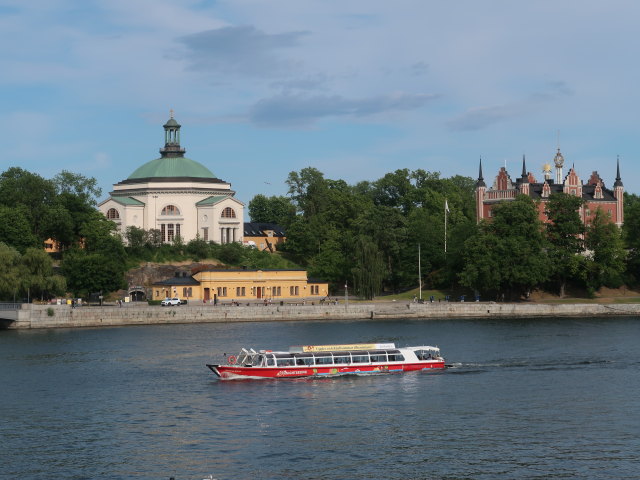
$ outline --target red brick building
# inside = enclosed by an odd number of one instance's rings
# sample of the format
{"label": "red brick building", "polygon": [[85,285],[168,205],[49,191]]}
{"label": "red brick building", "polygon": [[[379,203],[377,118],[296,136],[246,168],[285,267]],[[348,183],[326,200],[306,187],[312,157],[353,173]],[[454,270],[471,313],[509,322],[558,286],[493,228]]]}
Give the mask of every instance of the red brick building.
{"label": "red brick building", "polygon": [[623,198],[624,190],[620,175],[619,158],[617,162],[617,175],[612,189],[607,188],[598,173],[594,171],[585,184],[578,175],[574,167],[570,168],[567,174],[563,177],[564,159],[559,149],[554,159],[555,171],[555,176],[552,175],[552,168],[551,164],[545,164],[542,171],[544,178],[542,182],[537,182],[532,173],[527,171],[524,155],[521,175],[514,183],[504,166],[500,169],[491,187],[487,188],[483,178],[482,163],[480,159],[479,175],[476,185],[476,211],[477,221],[491,217],[494,206],[502,202],[515,199],[517,194],[523,194],[528,195],[538,203],[539,219],[546,223],[545,204],[552,193],[565,193],[581,197],[585,202],[579,213],[584,224],[588,225],[595,216],[595,212],[599,208],[612,219],[615,224],[621,227],[624,221]]}

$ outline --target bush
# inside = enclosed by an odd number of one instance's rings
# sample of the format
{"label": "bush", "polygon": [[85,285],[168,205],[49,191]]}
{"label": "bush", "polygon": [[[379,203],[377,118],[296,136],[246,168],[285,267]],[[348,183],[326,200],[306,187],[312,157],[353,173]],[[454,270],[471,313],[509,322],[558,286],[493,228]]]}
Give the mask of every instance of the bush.
{"label": "bush", "polygon": [[49,317],[53,317],[55,314],[55,312],[53,308],[52,307],[48,307],[47,310],[47,314]]}
{"label": "bush", "polygon": [[152,306],[156,306],[161,305],[161,300],[148,300],[148,305]]}

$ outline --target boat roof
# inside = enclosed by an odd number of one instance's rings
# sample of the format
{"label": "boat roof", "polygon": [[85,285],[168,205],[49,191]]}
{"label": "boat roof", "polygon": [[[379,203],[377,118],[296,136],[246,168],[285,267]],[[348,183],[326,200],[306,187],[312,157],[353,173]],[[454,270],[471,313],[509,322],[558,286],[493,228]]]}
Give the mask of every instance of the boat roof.
{"label": "boat roof", "polygon": [[362,344],[349,344],[327,345],[315,345],[293,346],[289,347],[289,353],[310,353],[321,352],[344,351],[372,350],[387,349],[395,349],[396,347],[394,343],[364,343]]}

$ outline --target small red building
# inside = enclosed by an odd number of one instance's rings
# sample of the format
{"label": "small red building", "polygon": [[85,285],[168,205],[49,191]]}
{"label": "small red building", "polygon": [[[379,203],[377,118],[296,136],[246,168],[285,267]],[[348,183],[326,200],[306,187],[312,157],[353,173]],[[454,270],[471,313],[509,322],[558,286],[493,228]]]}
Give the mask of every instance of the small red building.
{"label": "small red building", "polygon": [[519,194],[528,195],[538,203],[539,219],[544,222],[548,221],[545,211],[545,204],[552,193],[563,193],[580,196],[585,202],[579,213],[584,224],[588,225],[594,217],[596,210],[600,209],[611,218],[614,223],[621,227],[624,221],[623,198],[624,190],[620,175],[619,158],[617,162],[617,174],[612,190],[607,188],[598,173],[594,171],[585,185],[576,172],[574,167],[570,168],[567,174],[563,178],[563,169],[564,159],[559,149],[554,159],[555,171],[555,176],[552,175],[552,167],[549,163],[543,166],[544,181],[538,183],[531,172],[527,172],[525,160],[523,155],[522,175],[514,182],[509,175],[505,167],[501,168],[491,187],[487,188],[483,178],[482,163],[480,159],[479,175],[476,185],[476,211],[477,221],[491,217],[494,206],[502,202],[513,200]]}

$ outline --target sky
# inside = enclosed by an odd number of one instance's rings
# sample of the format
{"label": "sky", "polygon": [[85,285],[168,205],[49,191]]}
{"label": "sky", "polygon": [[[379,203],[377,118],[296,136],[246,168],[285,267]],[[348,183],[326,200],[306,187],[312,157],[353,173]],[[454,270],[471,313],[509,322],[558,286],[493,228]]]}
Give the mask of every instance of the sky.
{"label": "sky", "polygon": [[613,186],[618,155],[625,191],[640,193],[640,171],[638,133],[640,69],[639,34],[640,2],[617,0],[458,1],[406,0],[226,0],[0,0],[0,130],[3,140],[2,171],[15,165],[49,178],[64,169],[97,179],[106,199],[114,184],[127,178],[139,166],[158,157],[164,142],[163,126],[173,108],[187,157],[204,164],[219,178],[231,183],[237,198],[247,204],[256,195],[287,195],[286,175],[310,166],[319,169],[326,177],[349,182],[372,181],[401,168],[477,178],[480,157],[488,185],[504,164],[514,180],[521,172],[523,154],[529,170],[540,180],[543,164],[552,162],[559,144],[567,166],[574,165],[583,182],[597,169],[608,188]]}

